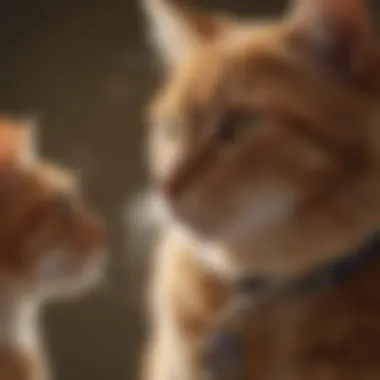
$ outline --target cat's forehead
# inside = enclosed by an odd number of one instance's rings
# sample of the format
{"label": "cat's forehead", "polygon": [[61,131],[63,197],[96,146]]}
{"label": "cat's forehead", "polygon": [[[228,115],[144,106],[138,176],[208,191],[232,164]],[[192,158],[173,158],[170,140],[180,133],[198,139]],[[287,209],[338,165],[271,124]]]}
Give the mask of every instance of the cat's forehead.
{"label": "cat's forehead", "polygon": [[[321,118],[325,115],[334,123],[334,116],[339,117],[340,113],[361,113],[360,106],[356,98],[336,81],[328,79],[314,62],[297,53],[292,44],[292,30],[285,24],[277,24],[268,23],[259,25],[249,25],[232,31],[223,38],[194,49],[172,74],[153,104],[151,116],[153,120],[173,114],[190,115],[196,112],[222,112],[231,108],[269,108],[270,112],[282,111],[299,114],[311,119]],[[330,124],[325,120],[320,120],[320,124]]]}
{"label": "cat's forehead", "polygon": [[159,94],[158,100],[154,104],[153,111],[163,111],[190,106],[212,106],[213,102],[239,103],[252,100],[249,96],[262,95],[262,91],[268,88],[276,89],[278,83],[301,82],[303,78],[301,72],[305,63],[296,56],[286,45],[287,33],[280,25],[270,23],[262,25],[247,25],[232,31],[220,39],[197,47],[187,57],[173,72]]}

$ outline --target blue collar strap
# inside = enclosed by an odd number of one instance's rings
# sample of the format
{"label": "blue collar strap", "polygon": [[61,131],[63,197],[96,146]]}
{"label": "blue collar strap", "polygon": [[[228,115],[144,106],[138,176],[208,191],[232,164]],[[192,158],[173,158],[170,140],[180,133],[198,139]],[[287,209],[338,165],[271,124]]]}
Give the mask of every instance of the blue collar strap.
{"label": "blue collar strap", "polygon": [[249,276],[239,279],[235,284],[230,300],[222,311],[219,321],[206,340],[204,363],[207,380],[230,380],[239,378],[241,369],[241,361],[243,348],[242,343],[245,327],[259,305],[267,304],[279,298],[295,296],[318,290],[326,286],[338,284],[346,280],[363,266],[380,256],[380,231],[376,231],[360,248],[355,250],[343,258],[330,262],[315,268],[307,274],[296,279],[285,282],[279,282],[255,276]]}
{"label": "blue collar strap", "polygon": [[377,231],[357,249],[346,255],[342,258],[329,262],[323,264],[315,268],[307,274],[293,280],[283,283],[276,283],[263,277],[261,278],[256,276],[240,278],[235,284],[234,289],[234,294],[241,294],[257,296],[261,293],[266,293],[266,291],[274,286],[279,287],[280,293],[292,294],[303,293],[308,291],[317,290],[321,287],[328,285],[338,284],[351,276],[361,267],[373,259],[380,256],[380,231]]}

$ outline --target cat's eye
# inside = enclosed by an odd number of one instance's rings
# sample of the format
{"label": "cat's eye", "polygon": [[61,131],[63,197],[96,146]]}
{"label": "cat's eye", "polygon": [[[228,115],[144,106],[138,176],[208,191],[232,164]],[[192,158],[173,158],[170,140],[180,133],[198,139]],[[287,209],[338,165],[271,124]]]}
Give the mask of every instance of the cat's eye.
{"label": "cat's eye", "polygon": [[252,131],[256,127],[257,123],[256,116],[254,113],[245,111],[232,111],[222,118],[214,125],[212,134],[212,138],[217,141],[223,143],[233,143],[239,137],[247,132]]}

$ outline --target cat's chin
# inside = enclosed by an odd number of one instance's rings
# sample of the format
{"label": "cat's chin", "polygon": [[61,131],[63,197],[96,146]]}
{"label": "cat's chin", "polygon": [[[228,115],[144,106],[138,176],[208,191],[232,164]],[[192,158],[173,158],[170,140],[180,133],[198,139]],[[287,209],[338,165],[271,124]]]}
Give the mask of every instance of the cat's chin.
{"label": "cat's chin", "polygon": [[39,268],[40,272],[33,280],[30,288],[29,293],[37,298],[45,300],[51,298],[72,296],[79,295],[100,285],[104,279],[104,262],[105,252],[99,252],[89,261],[80,265],[74,265],[60,261],[56,264],[54,261],[45,263],[45,267]]}
{"label": "cat's chin", "polygon": [[60,288],[56,287],[56,293],[51,295],[55,297],[60,296],[60,297],[69,296],[78,296],[97,287],[101,285],[105,278],[104,273],[104,265],[103,261],[97,260],[87,264],[76,272],[74,271],[72,278],[68,278],[67,281],[63,280],[62,287]]}

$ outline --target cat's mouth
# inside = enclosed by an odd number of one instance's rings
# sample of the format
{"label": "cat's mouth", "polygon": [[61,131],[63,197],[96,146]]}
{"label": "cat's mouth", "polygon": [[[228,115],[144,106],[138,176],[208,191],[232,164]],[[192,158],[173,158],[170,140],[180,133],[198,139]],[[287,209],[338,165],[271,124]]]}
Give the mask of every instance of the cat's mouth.
{"label": "cat's mouth", "polygon": [[50,252],[42,259],[32,277],[32,293],[45,297],[51,296],[68,295],[91,288],[101,283],[104,277],[105,256],[106,258],[105,250],[99,250],[93,253],[90,258],[82,262],[74,260],[67,249],[56,249]]}
{"label": "cat's mouth", "polygon": [[223,216],[218,216],[210,210],[207,210],[207,206],[203,207],[200,207],[196,204],[192,204],[185,197],[174,201],[158,191],[154,199],[156,215],[162,224],[168,225],[172,228],[174,227],[185,233],[203,240],[220,240],[220,237],[224,235],[228,222],[228,218],[223,218]]}

